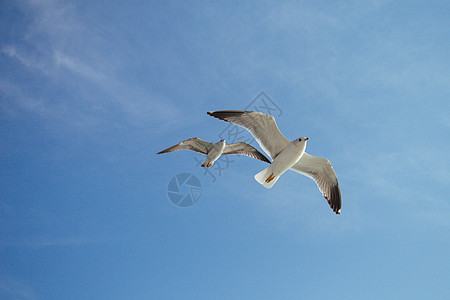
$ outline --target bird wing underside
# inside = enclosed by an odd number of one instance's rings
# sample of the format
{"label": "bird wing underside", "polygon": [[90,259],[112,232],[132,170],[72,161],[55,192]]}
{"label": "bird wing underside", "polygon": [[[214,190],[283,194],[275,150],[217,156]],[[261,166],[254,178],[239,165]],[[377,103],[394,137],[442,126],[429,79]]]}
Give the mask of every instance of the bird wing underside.
{"label": "bird wing underside", "polygon": [[252,146],[246,143],[242,142],[237,142],[239,143],[230,144],[226,145],[226,146],[222,154],[223,155],[237,154],[244,155],[266,162],[270,164],[270,160],[255,148]]}
{"label": "bird wing underside", "polygon": [[339,214],[341,210],[341,195],[337,177],[331,164],[327,159],[317,157],[304,153],[300,159],[291,169],[294,171],[304,175],[314,180],[322,194],[325,198],[332,209],[337,214]]}
{"label": "bird wing underside", "polygon": [[156,154],[160,154],[182,150],[190,150],[201,153],[207,155],[207,154],[210,150],[212,148],[212,144],[202,140],[199,138],[190,138],[175,145],[159,152]]}
{"label": "bird wing underside", "polygon": [[273,116],[259,112],[249,111],[236,111],[231,110],[227,111],[220,111],[208,112],[208,114],[214,117],[242,127],[249,131],[261,147],[272,159],[282,151],[290,142],[279,130]]}

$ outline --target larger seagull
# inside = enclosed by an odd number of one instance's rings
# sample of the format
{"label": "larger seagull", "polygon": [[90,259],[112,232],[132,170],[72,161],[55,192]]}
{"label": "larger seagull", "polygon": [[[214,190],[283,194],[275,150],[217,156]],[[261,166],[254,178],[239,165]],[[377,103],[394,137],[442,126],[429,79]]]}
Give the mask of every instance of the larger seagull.
{"label": "larger seagull", "polygon": [[240,126],[248,130],[259,144],[262,149],[272,158],[272,165],[255,175],[255,179],[266,188],[271,188],[281,175],[289,169],[304,175],[314,180],[333,211],[337,214],[340,214],[341,208],[341,196],[337,177],[329,160],[310,155],[305,152],[307,138],[301,138],[291,141],[286,138],[279,130],[273,116],[259,112],[249,111],[243,111],[228,110],[220,111],[208,112],[208,115]]}

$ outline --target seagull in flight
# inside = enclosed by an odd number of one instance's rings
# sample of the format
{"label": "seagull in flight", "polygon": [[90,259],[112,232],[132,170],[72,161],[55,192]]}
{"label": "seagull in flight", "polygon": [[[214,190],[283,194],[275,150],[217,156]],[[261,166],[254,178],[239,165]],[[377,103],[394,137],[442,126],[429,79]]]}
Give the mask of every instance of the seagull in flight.
{"label": "seagull in flight", "polygon": [[227,155],[236,154],[245,155],[266,162],[270,164],[270,160],[260,152],[256,149],[247,143],[241,142],[230,144],[226,144],[226,141],[223,139],[216,143],[210,143],[203,140],[199,138],[190,138],[175,145],[159,152],[156,154],[160,154],[182,150],[190,150],[206,155],[206,159],[201,166],[207,168],[212,167],[215,161],[222,155]]}
{"label": "seagull in flight", "polygon": [[340,214],[341,210],[341,197],[340,190],[337,178],[332,166],[328,159],[312,156],[305,152],[306,143],[310,138],[304,137],[290,141],[280,132],[273,116],[259,112],[249,111],[226,110],[209,112],[206,114],[242,127],[249,131],[261,147],[273,160],[270,166],[255,175],[255,179],[266,188],[271,188],[282,174],[289,169],[306,176],[314,180],[323,196],[324,196],[331,208],[336,214]]}

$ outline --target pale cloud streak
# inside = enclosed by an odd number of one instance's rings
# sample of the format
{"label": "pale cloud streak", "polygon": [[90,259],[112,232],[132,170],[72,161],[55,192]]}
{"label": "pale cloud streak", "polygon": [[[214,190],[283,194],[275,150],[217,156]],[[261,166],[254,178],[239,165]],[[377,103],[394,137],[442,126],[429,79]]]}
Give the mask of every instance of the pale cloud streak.
{"label": "pale cloud streak", "polygon": [[[24,33],[22,42],[16,42],[5,45],[0,52],[33,72],[37,71],[63,88],[70,90],[76,89],[82,98],[78,100],[66,99],[57,99],[57,106],[54,99],[39,98],[22,88],[20,83],[9,80],[2,80],[0,92],[6,92],[13,101],[9,101],[8,109],[13,110],[12,102],[16,103],[20,108],[36,112],[44,117],[55,116],[62,113],[59,121],[74,124],[97,124],[111,115],[110,107],[116,107],[119,118],[116,122],[129,122],[132,126],[143,127],[154,126],[159,123],[159,131],[181,124],[183,119],[181,111],[165,95],[159,95],[147,87],[132,86],[123,79],[121,73],[122,63],[118,60],[112,58],[112,52],[120,57],[120,48],[111,49],[110,53],[100,53],[97,46],[104,43],[104,37],[95,30],[91,30],[77,18],[76,8],[72,4],[62,1],[35,1],[31,0],[21,2],[20,8],[32,17],[32,21]],[[84,108],[79,112],[80,103]]]}
{"label": "pale cloud streak", "polygon": [[73,73],[78,75],[87,80],[100,83],[100,84],[105,85],[109,78],[103,73],[96,70],[90,66],[81,61],[74,57],[61,52],[58,50],[54,50],[54,60],[57,67],[61,68],[65,68]]}
{"label": "pale cloud streak", "polygon": [[0,298],[6,299],[31,300],[37,299],[34,290],[30,286],[26,284],[21,280],[14,278],[9,275],[0,274]]}
{"label": "pale cloud streak", "polygon": [[51,237],[47,236],[45,237],[33,237],[22,239],[9,240],[5,240],[0,242],[0,248],[22,248],[35,249],[50,248],[54,248],[79,247],[83,246],[92,245],[103,244],[111,241],[110,239],[100,238],[94,238],[83,236],[75,236],[55,237]]}
{"label": "pale cloud streak", "polygon": [[45,70],[46,64],[39,60],[24,53],[23,54],[23,50],[17,48],[16,46],[12,45],[7,45],[1,49],[1,53],[2,53],[10,57],[15,59],[28,68],[37,69],[45,73]]}

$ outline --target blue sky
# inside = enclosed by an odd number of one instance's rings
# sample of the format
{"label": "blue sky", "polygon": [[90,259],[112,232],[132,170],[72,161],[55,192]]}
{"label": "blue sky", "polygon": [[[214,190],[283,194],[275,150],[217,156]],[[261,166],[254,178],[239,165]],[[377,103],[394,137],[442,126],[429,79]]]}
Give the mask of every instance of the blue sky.
{"label": "blue sky", "polygon": [[[449,1],[163,1],[92,1],[26,0],[1,2],[0,17],[0,179],[0,299],[449,299],[450,204],[447,190],[450,183]],[[190,150],[156,156],[157,152],[192,136],[215,143],[228,124],[205,115],[208,110],[243,109],[255,100],[261,104],[262,98],[278,106],[277,124],[288,139],[309,136],[307,153],[330,159],[339,179],[343,202],[341,216],[333,213],[311,179],[287,171],[271,190],[264,189],[252,177],[267,165],[246,157],[229,157],[233,161],[219,174],[220,161],[210,174],[195,164],[202,157]],[[191,207],[181,209],[170,202],[166,190],[171,179],[180,172],[195,175],[203,185],[200,199]]]}

